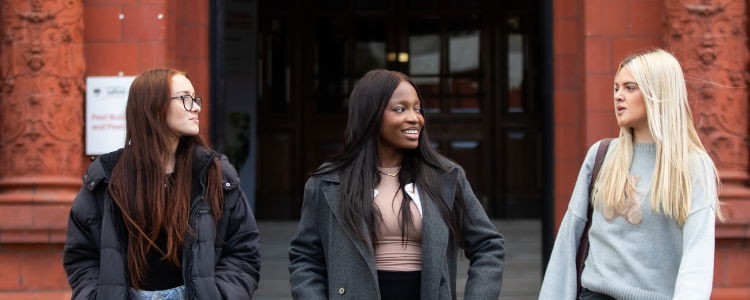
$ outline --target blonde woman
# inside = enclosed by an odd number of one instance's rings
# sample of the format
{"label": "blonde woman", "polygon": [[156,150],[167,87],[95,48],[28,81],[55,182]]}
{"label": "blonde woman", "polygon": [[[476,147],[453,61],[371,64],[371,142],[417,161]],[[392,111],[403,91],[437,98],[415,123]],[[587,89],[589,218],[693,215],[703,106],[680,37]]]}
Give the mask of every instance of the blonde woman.
{"label": "blonde woman", "polygon": [[574,299],[576,295],[576,255],[586,221],[589,202],[593,204],[592,222],[588,236],[590,247],[581,278],[581,299],[709,299],[712,287],[715,219],[721,216],[717,195],[718,178],[716,169],[697,135],[688,103],[684,76],[677,60],[664,50],[656,49],[630,56],[620,64],[614,83],[614,106],[618,124],[621,128],[619,137],[611,143],[590,196],[588,190],[599,142],[592,146],[583,164],[567,211],[561,225],[541,290],[540,299]]}

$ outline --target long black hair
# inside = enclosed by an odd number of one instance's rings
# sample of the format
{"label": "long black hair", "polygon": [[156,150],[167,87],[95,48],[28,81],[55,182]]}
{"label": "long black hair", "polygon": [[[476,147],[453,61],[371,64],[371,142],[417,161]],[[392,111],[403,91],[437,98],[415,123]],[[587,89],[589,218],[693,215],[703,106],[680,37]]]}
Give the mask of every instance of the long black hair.
{"label": "long black hair", "polygon": [[[341,184],[338,210],[346,229],[353,233],[366,244],[367,240],[361,224],[364,219],[373,249],[378,241],[377,229],[382,219],[379,209],[374,204],[373,189],[379,184],[380,176],[377,167],[379,163],[379,150],[382,115],[395,90],[401,82],[408,82],[416,90],[422,107],[424,102],[415,85],[409,77],[400,72],[378,69],[367,72],[359,81],[352,92],[349,102],[349,111],[345,142],[341,151],[332,157],[311,175],[317,175],[338,172]],[[404,150],[404,156],[398,177],[399,187],[413,182],[432,199],[449,230],[453,244],[464,248],[461,232],[461,223],[466,207],[458,184],[453,207],[449,207],[441,192],[442,176],[447,170],[443,157],[432,147],[426,128],[422,127],[418,140],[418,148],[411,150]],[[402,201],[400,209],[400,222],[399,226],[402,231],[402,244],[406,241],[410,229],[415,229],[409,201]],[[403,188],[399,188],[405,200],[410,199]]]}

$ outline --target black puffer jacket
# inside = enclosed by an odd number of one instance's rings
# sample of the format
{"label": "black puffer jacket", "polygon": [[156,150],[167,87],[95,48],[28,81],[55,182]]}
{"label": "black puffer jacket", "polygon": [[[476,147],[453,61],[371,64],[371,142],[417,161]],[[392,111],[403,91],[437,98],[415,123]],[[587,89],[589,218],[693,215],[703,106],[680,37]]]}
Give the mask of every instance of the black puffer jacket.
{"label": "black puffer jacket", "polygon": [[[196,236],[187,233],[183,249],[182,267],[187,299],[251,299],[258,286],[260,265],[260,235],[253,215],[246,201],[246,197],[240,188],[237,174],[224,155],[198,147],[193,166],[194,181],[191,193],[190,227],[195,229]],[[107,190],[111,173],[122,153],[123,149],[101,156],[92,163],[83,177],[84,185],[74,201],[70,214],[64,251],[63,264],[73,291],[73,299],[127,299],[130,289],[126,266],[127,232],[120,209],[111,198]],[[216,230],[215,223],[210,205],[202,200],[205,193],[204,182],[210,163],[218,156],[222,173],[222,186],[224,190],[224,207]]]}

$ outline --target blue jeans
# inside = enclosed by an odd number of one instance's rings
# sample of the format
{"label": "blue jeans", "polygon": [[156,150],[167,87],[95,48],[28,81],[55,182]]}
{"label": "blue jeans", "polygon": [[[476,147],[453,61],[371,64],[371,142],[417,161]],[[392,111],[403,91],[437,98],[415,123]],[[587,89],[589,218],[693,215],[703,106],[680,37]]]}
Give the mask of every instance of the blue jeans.
{"label": "blue jeans", "polygon": [[181,300],[185,299],[185,285],[177,287],[171,289],[158,291],[143,291],[132,289],[130,295],[129,300]]}

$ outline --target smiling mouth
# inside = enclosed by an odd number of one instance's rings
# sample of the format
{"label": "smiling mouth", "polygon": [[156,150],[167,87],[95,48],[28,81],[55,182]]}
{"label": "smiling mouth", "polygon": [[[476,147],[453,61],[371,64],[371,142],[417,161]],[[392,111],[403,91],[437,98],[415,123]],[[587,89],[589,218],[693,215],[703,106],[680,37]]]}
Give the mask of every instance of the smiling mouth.
{"label": "smiling mouth", "polygon": [[407,130],[402,130],[402,132],[408,135],[415,135],[419,133],[419,130],[414,129],[411,129]]}

